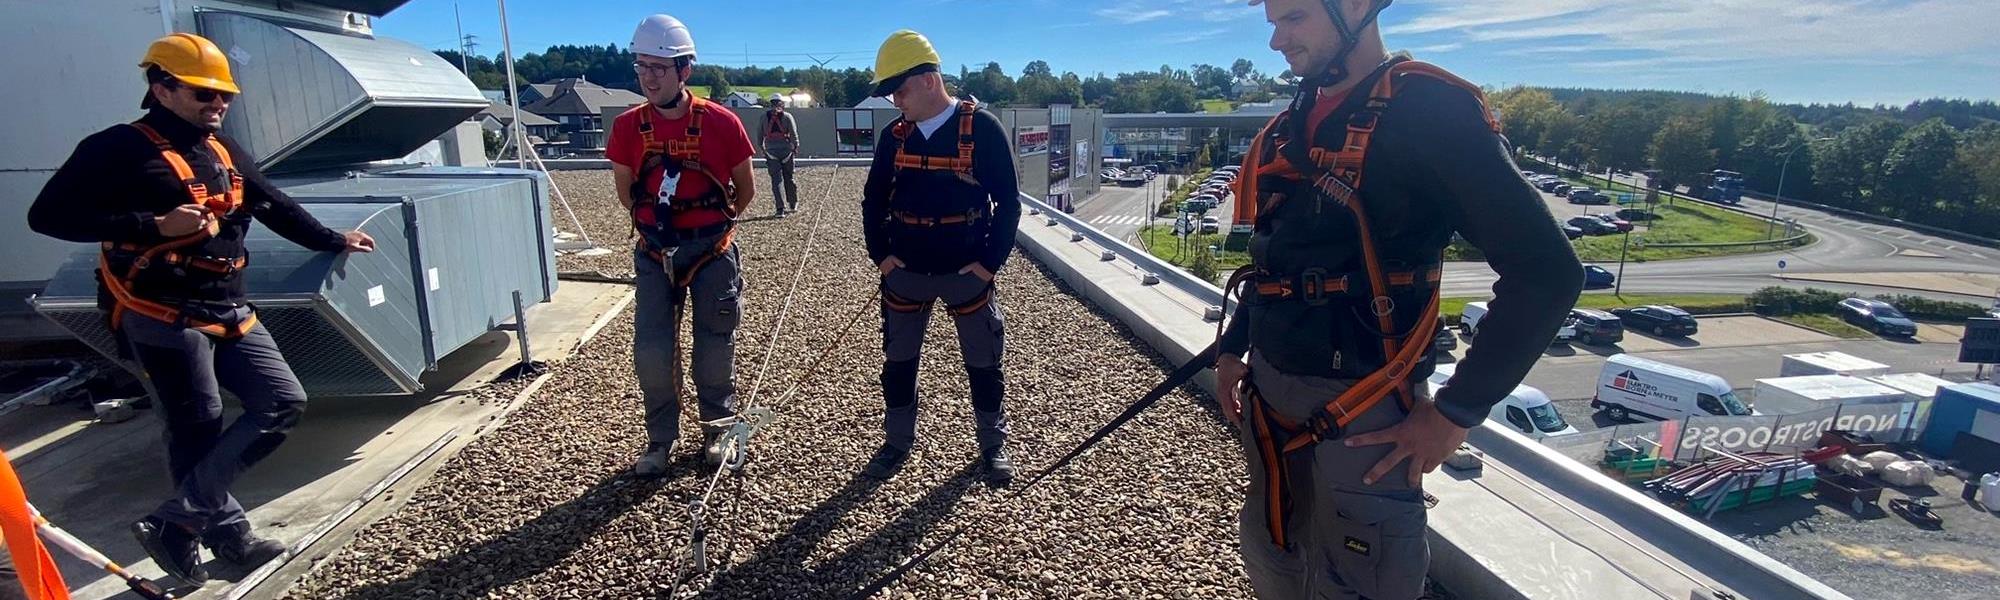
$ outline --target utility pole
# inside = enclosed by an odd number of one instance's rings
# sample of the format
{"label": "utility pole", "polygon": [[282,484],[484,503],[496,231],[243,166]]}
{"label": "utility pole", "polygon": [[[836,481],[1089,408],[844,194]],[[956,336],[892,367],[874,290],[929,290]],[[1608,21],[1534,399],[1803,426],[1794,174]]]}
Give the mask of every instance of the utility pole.
{"label": "utility pole", "polygon": [[464,34],[462,26],[462,20],[457,0],[454,0],[454,20],[460,43],[459,50],[461,61],[461,72],[469,78],[470,75],[467,55],[469,53],[468,46],[472,37]]}

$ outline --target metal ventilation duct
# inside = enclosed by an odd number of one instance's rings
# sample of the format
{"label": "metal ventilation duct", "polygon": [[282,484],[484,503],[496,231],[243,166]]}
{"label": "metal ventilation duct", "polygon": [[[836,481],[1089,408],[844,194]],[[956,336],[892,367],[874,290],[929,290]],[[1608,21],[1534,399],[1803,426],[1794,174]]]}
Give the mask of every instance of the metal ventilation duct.
{"label": "metal ventilation duct", "polygon": [[413,44],[384,38],[369,38],[284,26],[252,16],[226,12],[201,12],[198,17],[201,32],[221,46],[231,58],[232,71],[243,91],[223,130],[259,159],[259,167],[272,172],[287,172],[346,165],[404,157],[490,104],[471,82],[447,61]]}
{"label": "metal ventilation duct", "polygon": [[[512,293],[518,289],[527,305],[548,301],[555,291],[553,248],[543,174],[516,170],[439,169],[427,175],[420,170],[392,176],[370,175],[285,188],[325,225],[338,230],[362,229],[378,241],[376,253],[337,254],[308,251],[260,227],[253,227],[247,243],[252,258],[244,273],[250,299],[309,394],[339,396],[412,393],[421,390],[420,376],[449,354],[513,317]],[[95,248],[76,252],[35,301],[36,310],[108,356],[118,356],[101,312],[96,309]]]}
{"label": "metal ventilation duct", "polygon": [[410,0],[310,0],[311,3],[332,8],[357,12],[379,17],[387,14],[408,3]]}

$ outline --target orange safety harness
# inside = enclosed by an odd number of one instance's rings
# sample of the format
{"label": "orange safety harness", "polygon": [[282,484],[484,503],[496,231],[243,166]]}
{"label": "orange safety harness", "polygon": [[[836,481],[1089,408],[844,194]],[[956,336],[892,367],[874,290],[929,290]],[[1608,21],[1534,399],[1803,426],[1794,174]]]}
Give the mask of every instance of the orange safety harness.
{"label": "orange safety harness", "polygon": [[[702,268],[714,260],[725,255],[731,247],[736,231],[729,205],[735,194],[734,184],[718,178],[700,162],[701,126],[710,107],[708,100],[692,96],[689,124],[683,136],[663,141],[656,136],[655,111],[649,106],[640,109],[638,127],[645,149],[642,167],[635,179],[635,188],[643,188],[653,169],[666,169],[668,160],[677,161],[683,172],[695,172],[708,179],[712,185],[708,193],[696,198],[671,197],[668,203],[671,211],[718,210],[730,219],[720,226],[721,235],[715,244],[674,280],[678,287],[687,287]],[[636,210],[641,206],[658,204],[655,194],[634,193],[635,230],[643,233],[649,229],[665,232],[672,231],[671,219],[662,217],[650,210]],[[640,237],[639,247],[671,273],[670,252],[674,249],[671,243],[651,244],[645,235]],[[686,237],[703,237],[717,233],[709,227],[690,231]]]}
{"label": "orange safety harness", "polygon": [[[891,126],[890,132],[896,140],[897,148],[893,163],[895,170],[910,169],[930,171],[950,171],[965,183],[976,187],[980,184],[973,175],[974,161],[974,119],[978,106],[971,101],[961,101],[958,105],[958,155],[954,157],[943,157],[912,153],[907,150],[908,139],[916,125],[906,119],[900,119]],[[904,211],[891,211],[891,217],[905,225],[919,227],[932,227],[973,224],[986,217],[985,213],[975,208],[964,213],[937,217],[918,216]],[[910,313],[930,310],[934,303],[913,301],[894,294],[884,286],[881,295],[884,306],[895,312]],[[990,281],[980,295],[964,304],[946,306],[947,311],[955,316],[968,316],[978,312],[990,303],[994,286]]]}
{"label": "orange safety harness", "polygon": [[[204,140],[225,169],[229,179],[229,189],[211,194],[206,185],[198,181],[191,167],[167,139],[150,126],[137,122],[129,124],[146,136],[160,151],[163,158],[181,180],[193,201],[210,211],[200,231],[151,246],[129,243],[103,242],[99,263],[100,279],[112,298],[111,325],[114,330],[120,328],[125,313],[130,312],[170,324],[180,323],[214,337],[229,339],[239,339],[258,322],[255,313],[238,323],[221,323],[191,318],[179,309],[137,296],[130,290],[140,271],[157,266],[198,269],[222,276],[234,275],[248,263],[246,257],[231,260],[203,257],[185,253],[183,249],[202,243],[220,233],[220,221],[243,204],[243,180],[226,148],[210,134]],[[122,273],[113,269],[111,258],[114,253],[137,255]]]}
{"label": "orange safety harness", "polygon": [[[907,139],[916,126],[908,120],[898,120],[891,128],[891,134],[896,139],[897,149],[893,163],[896,170],[909,169],[952,172],[963,182],[975,186],[980,184],[973,175],[974,164],[974,117],[978,107],[970,101],[961,101],[958,106],[959,119],[958,156],[944,157],[910,153],[907,149]],[[939,217],[922,217],[903,211],[892,211],[891,217],[904,224],[922,227],[971,224],[985,217],[984,213],[975,209],[962,214]]]}
{"label": "orange safety harness", "polygon": [[[1310,272],[1295,277],[1274,277],[1252,264],[1231,275],[1224,292],[1246,289],[1262,298],[1322,302],[1331,295],[1367,296],[1369,309],[1379,323],[1385,363],[1300,422],[1275,412],[1246,377],[1242,384],[1257,447],[1266,470],[1267,528],[1277,546],[1288,547],[1285,524],[1290,515],[1292,484],[1285,456],[1343,436],[1348,425],[1393,393],[1408,410],[1415,395],[1410,373],[1420,365],[1438,327],[1440,267],[1406,272],[1385,271],[1363,204],[1356,196],[1363,183],[1363,168],[1378,121],[1394,99],[1398,77],[1406,74],[1433,77],[1471,91],[1484,107],[1481,89],[1431,64],[1405,60],[1389,66],[1373,85],[1367,103],[1347,119],[1345,142],[1337,150],[1313,146],[1307,154],[1313,164],[1301,169],[1279,154],[1266,159],[1266,146],[1283,147],[1282,122],[1300,115],[1282,114],[1265,127],[1246,155],[1238,196],[1255,200],[1238,204],[1237,222],[1254,221],[1258,211],[1269,212],[1285,200],[1284,194],[1259,197],[1259,178],[1269,176],[1294,182],[1306,182],[1316,192],[1349,209],[1355,218],[1365,271],[1331,278]],[[1428,301],[1410,331],[1401,336],[1393,335],[1395,302],[1388,296],[1395,288],[1427,288]],[[1497,133],[1500,125],[1483,109],[1489,126]]]}

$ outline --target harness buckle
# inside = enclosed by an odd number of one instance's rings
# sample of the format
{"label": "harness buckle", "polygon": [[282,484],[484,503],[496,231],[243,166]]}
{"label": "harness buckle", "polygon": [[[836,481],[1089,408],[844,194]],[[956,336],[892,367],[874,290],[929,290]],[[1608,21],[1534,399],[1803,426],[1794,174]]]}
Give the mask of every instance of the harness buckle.
{"label": "harness buckle", "polygon": [[1324,305],[1329,301],[1325,288],[1327,270],[1320,267],[1313,267],[1303,270],[1299,276],[1299,284],[1302,301],[1311,306],[1319,306]]}
{"label": "harness buckle", "polygon": [[1319,408],[1307,421],[1308,430],[1317,441],[1325,441],[1336,440],[1344,437],[1344,430],[1335,417],[1324,408]]}
{"label": "harness buckle", "polygon": [[1371,310],[1376,317],[1386,317],[1392,314],[1396,306],[1394,300],[1384,295],[1377,295],[1371,302]]}

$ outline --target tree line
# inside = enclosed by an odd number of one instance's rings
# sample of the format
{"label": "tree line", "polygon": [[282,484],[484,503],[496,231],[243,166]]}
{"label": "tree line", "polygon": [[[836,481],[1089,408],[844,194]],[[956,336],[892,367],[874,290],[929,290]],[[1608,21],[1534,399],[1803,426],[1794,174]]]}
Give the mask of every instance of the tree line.
{"label": "tree line", "polygon": [[2000,237],[2000,107],[1990,101],[1930,99],[1899,107],[1859,107],[1852,105],[1781,105],[1756,97],[1724,97],[1678,92],[1543,89],[1518,87],[1492,93],[1491,102],[1516,150],[1597,171],[1653,171],[1663,188],[1693,183],[1703,174],[1719,168],[1742,173],[1748,189],[1774,194],[1783,178],[1783,196],[1990,237]]}
{"label": "tree line", "polygon": [[[1163,64],[1159,70],[1084,77],[1072,72],[1055,73],[1046,61],[1030,61],[1016,76],[994,61],[975,67],[960,65],[956,73],[944,72],[947,84],[982,101],[1003,106],[1042,106],[1062,104],[1103,108],[1111,113],[1200,112],[1202,99],[1226,99],[1253,102],[1269,101],[1290,77],[1289,70],[1274,79],[1258,71],[1249,59],[1237,59],[1227,67],[1199,63],[1182,70]],[[503,57],[463,56],[453,50],[437,50],[436,54],[459,66],[480,89],[501,90],[561,78],[582,77],[601,86],[639,91],[632,53],[615,45],[558,45],[541,52],[524,54],[515,60],[515,86],[507,85]],[[688,84],[707,87],[713,97],[727,96],[737,86],[787,87],[805,89],[825,105],[844,107],[861,102],[871,90],[872,69],[847,69],[698,65]],[[1238,82],[1248,83],[1248,93],[1238,94]]]}

